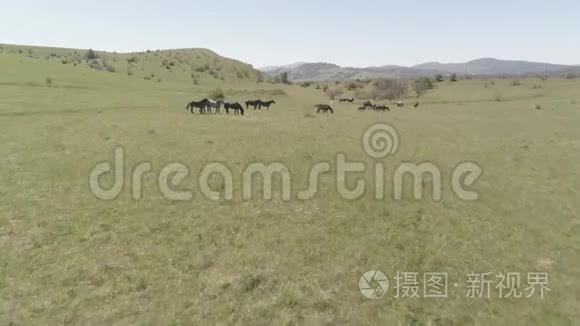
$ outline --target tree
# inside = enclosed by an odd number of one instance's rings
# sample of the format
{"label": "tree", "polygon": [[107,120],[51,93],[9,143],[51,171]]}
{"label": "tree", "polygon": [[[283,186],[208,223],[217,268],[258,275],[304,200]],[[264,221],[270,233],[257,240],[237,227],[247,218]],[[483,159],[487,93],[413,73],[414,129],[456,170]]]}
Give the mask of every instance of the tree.
{"label": "tree", "polygon": [[221,88],[218,87],[210,93],[208,97],[213,100],[217,100],[220,99],[225,98],[225,96]]}
{"label": "tree", "polygon": [[444,78],[442,74],[437,74],[435,78],[436,81],[439,82],[443,82],[444,80]]}
{"label": "tree", "polygon": [[395,79],[385,79],[381,80],[374,81],[372,92],[371,90],[371,96],[374,100],[383,99],[393,100],[408,96],[407,95],[408,91],[408,85],[406,81],[399,80]]}
{"label": "tree", "polygon": [[344,90],[340,88],[333,88],[335,89],[328,88],[325,92],[330,98],[331,99],[335,99],[336,97],[341,95],[344,94]]}
{"label": "tree", "polygon": [[433,84],[431,80],[427,77],[421,77],[415,81],[413,86],[418,98],[422,95],[427,91],[431,89],[433,89]]}
{"label": "tree", "polygon": [[285,72],[282,72],[274,78],[274,81],[277,83],[290,84],[292,83],[289,81],[289,76],[288,72],[284,71]]}
{"label": "tree", "polygon": [[94,50],[90,49],[89,49],[86,54],[86,59],[90,60],[97,59],[98,57],[98,56]]}
{"label": "tree", "polygon": [[355,82],[351,81],[346,84],[346,88],[351,91],[354,90],[356,90],[358,88],[358,84]]}
{"label": "tree", "polygon": [[450,78],[450,81],[453,82],[457,82],[457,74],[453,73]]}

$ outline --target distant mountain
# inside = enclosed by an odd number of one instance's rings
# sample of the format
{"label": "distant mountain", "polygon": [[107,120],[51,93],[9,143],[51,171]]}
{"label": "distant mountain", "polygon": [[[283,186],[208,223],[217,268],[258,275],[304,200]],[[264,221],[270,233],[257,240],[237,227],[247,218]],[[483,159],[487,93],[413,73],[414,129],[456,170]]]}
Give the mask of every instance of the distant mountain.
{"label": "distant mountain", "polygon": [[434,75],[439,73],[444,74],[449,74],[453,73],[475,75],[512,75],[541,74],[545,73],[555,75],[578,71],[578,67],[574,66],[535,62],[502,60],[490,58],[484,58],[462,63],[445,63],[431,62],[409,67],[391,65],[361,68],[343,67],[330,63],[300,63],[284,66],[272,67],[260,69],[266,74],[273,77],[283,72],[288,72],[290,81],[306,81],[343,80],[350,79],[399,78],[411,78]]}
{"label": "distant mountain", "polygon": [[295,63],[286,65],[278,66],[268,66],[257,69],[263,72],[267,72],[276,70],[285,69],[292,69],[304,64],[306,64],[306,62],[299,62]]}
{"label": "distant mountain", "polygon": [[462,63],[452,63],[446,64],[434,62],[417,65],[412,67],[413,69],[431,70],[443,73],[473,74],[480,75],[496,75],[503,74],[514,75],[518,74],[557,73],[568,69],[572,66],[536,62],[522,61],[500,60],[491,58],[484,58]]}

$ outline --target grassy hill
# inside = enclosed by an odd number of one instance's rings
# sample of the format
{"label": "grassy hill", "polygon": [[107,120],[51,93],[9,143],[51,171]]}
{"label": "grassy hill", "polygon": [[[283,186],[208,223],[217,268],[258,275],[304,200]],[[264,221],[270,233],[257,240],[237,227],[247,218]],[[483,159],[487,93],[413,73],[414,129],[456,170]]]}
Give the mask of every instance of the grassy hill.
{"label": "grassy hill", "polygon": [[[580,159],[580,80],[523,79],[517,87],[508,79],[443,82],[420,98],[421,107],[394,108],[390,113],[358,112],[359,104],[332,103],[335,115],[316,115],[311,107],[316,103],[330,103],[320,88],[264,83],[236,78],[232,69],[223,82],[206,73],[197,86],[176,70],[156,67],[164,61],[152,55],[132,64],[145,70],[130,76],[120,68],[131,58],[98,53],[116,64],[115,73],[94,69],[86,61],[63,64],[50,54],[72,57],[75,50],[51,49],[37,57],[23,49],[0,54],[0,244],[0,325],[248,324],[253,325],[489,325],[572,325],[580,319],[579,300],[580,256],[580,177],[577,163]],[[526,272],[550,272],[550,290],[545,297],[499,299],[492,287],[492,298],[466,299],[468,273],[521,272],[521,287],[526,287]],[[443,201],[431,200],[433,179],[425,179],[425,198],[414,200],[412,188],[406,187],[404,200],[393,199],[393,174],[399,163],[431,162],[443,170]],[[278,102],[268,111],[248,111],[245,116],[191,114],[183,109],[186,102],[206,95],[218,84],[229,99],[239,101],[257,97],[270,97]],[[273,179],[273,200],[263,200],[260,193],[266,186],[257,180],[253,200],[242,200],[242,172],[252,162],[281,162],[292,174],[293,199],[282,201],[280,180]],[[394,298],[396,272],[443,272],[449,274],[449,299]],[[88,174],[100,162],[113,160],[113,150],[120,145],[125,150],[125,188],[114,201],[99,200],[88,188]],[[210,200],[200,193],[199,177],[203,167],[219,161],[232,170],[235,190],[233,200]],[[395,154],[381,161],[369,156],[361,142],[366,129],[379,121],[396,127],[401,143]],[[464,203],[451,190],[451,172],[459,162],[475,161],[485,172],[470,188],[480,193],[480,200]],[[165,165],[180,162],[191,172],[177,188],[194,192],[192,201],[168,200],[159,189],[159,175]],[[368,189],[358,200],[344,199],[337,190],[337,157],[366,164],[367,172],[344,175],[351,190],[362,178]],[[376,268],[387,274],[392,287],[382,300],[366,300],[358,287],[362,274]],[[312,166],[329,161],[332,171],[321,175],[317,195],[308,201],[297,198],[296,192],[310,188]],[[143,176],[141,201],[132,197],[133,169],[145,161],[151,163],[152,171]],[[378,162],[385,163],[385,199],[375,199],[374,168]],[[223,193],[225,180],[216,175],[209,180],[210,188]],[[161,82],[143,79],[153,69],[167,76]],[[417,99],[411,97],[403,101],[412,105]]]}
{"label": "grassy hill", "polygon": [[238,83],[254,83],[262,79],[262,74],[250,65],[231,59],[222,57],[210,50],[204,49],[183,49],[156,51],[150,51],[134,53],[116,53],[97,51],[91,56],[88,50],[12,45],[0,44],[0,54],[20,55],[28,58],[78,67],[88,67],[95,70],[125,75],[156,82],[190,83],[197,84],[218,84],[223,82]]}

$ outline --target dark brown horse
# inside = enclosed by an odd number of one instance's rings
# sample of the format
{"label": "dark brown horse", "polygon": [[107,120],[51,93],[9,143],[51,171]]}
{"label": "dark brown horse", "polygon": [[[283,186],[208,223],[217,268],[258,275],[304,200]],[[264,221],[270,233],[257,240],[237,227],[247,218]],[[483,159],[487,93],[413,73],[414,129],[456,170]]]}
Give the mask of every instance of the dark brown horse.
{"label": "dark brown horse", "polygon": [[198,108],[200,114],[204,114],[207,106],[208,106],[209,102],[210,101],[206,98],[198,102],[197,101],[193,101],[191,102],[186,106],[186,110],[190,110],[191,114],[194,114],[194,111],[193,113],[194,108]]}
{"label": "dark brown horse", "polygon": [[390,108],[386,106],[380,105],[379,106],[375,105],[374,107],[373,105],[373,109],[376,111],[381,112],[385,112],[389,111],[390,113]]}
{"label": "dark brown horse", "polygon": [[227,114],[229,114],[229,110],[233,110],[235,115],[244,115],[244,110],[242,105],[237,102],[225,102],[223,103]]}
{"label": "dark brown horse", "polygon": [[257,99],[259,100],[249,100],[245,102],[246,108],[247,109],[249,109],[250,106],[253,106],[254,110],[262,108],[261,107],[261,100]]}
{"label": "dark brown horse", "polygon": [[314,107],[318,110],[315,112],[320,113],[326,113],[331,112],[329,113],[334,114],[334,111],[329,105],[325,104],[318,104]]}
{"label": "dark brown horse", "polygon": [[276,104],[277,103],[273,100],[267,101],[263,101],[259,100],[260,104],[260,108],[265,107],[268,111],[269,109],[269,108],[272,104]]}
{"label": "dark brown horse", "polygon": [[339,103],[344,103],[348,102],[349,103],[354,103],[355,98],[354,100],[354,98],[346,99],[348,98],[343,98],[339,100],[341,102]]}

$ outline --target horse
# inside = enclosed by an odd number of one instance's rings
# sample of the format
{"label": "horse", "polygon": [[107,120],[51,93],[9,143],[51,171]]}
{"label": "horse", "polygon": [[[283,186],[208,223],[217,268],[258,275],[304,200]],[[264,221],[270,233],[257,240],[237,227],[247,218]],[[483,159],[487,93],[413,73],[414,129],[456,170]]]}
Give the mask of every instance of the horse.
{"label": "horse", "polygon": [[399,101],[399,102],[394,103],[398,106],[396,107],[404,107],[404,103]]}
{"label": "horse", "polygon": [[374,109],[376,111],[385,112],[389,111],[390,113],[390,108],[386,106],[380,105],[381,106],[376,106],[375,104]]}
{"label": "horse", "polygon": [[317,109],[317,113],[326,113],[331,112],[329,113],[334,114],[334,111],[329,105],[325,104],[319,104],[315,105],[315,107]]}
{"label": "horse", "polygon": [[358,111],[363,112],[361,111],[366,111],[367,109],[367,107],[363,106],[361,107],[359,107]]}
{"label": "horse", "polygon": [[372,108],[373,106],[373,104],[369,101],[367,101],[363,103],[363,106],[368,108]]}
{"label": "horse", "polygon": [[246,108],[247,109],[249,109],[250,106],[253,106],[254,108],[254,110],[259,109],[261,109],[261,100],[257,99],[259,100],[249,100],[245,102]]}
{"label": "horse", "polygon": [[343,98],[339,100],[341,102],[339,103],[344,103],[348,102],[349,103],[354,103],[355,98],[354,100],[354,98],[346,99],[348,98]]}
{"label": "horse", "polygon": [[263,107],[265,107],[268,111],[269,109],[269,108],[272,104],[276,104],[277,103],[273,100],[267,101],[263,101],[259,100],[260,104],[260,108]]}
{"label": "horse", "polygon": [[420,103],[418,102],[413,106],[416,108],[418,108],[420,105]]}
{"label": "horse", "polygon": [[224,102],[224,107],[226,111],[226,112],[228,115],[230,110],[234,110],[234,114],[236,115],[241,114],[243,117],[244,113],[244,110],[242,105],[237,102]]}
{"label": "horse", "polygon": [[216,114],[219,114],[221,109],[222,104],[224,103],[224,99],[219,99],[217,100],[208,100],[208,102],[207,107],[210,114],[212,113],[212,108],[214,108],[216,112]]}
{"label": "horse", "polygon": [[198,108],[201,115],[205,113],[205,109],[207,106],[209,102],[210,101],[206,98],[198,102],[194,101],[190,102],[186,107],[186,110],[190,110],[191,114],[195,113],[193,112],[194,108]]}

